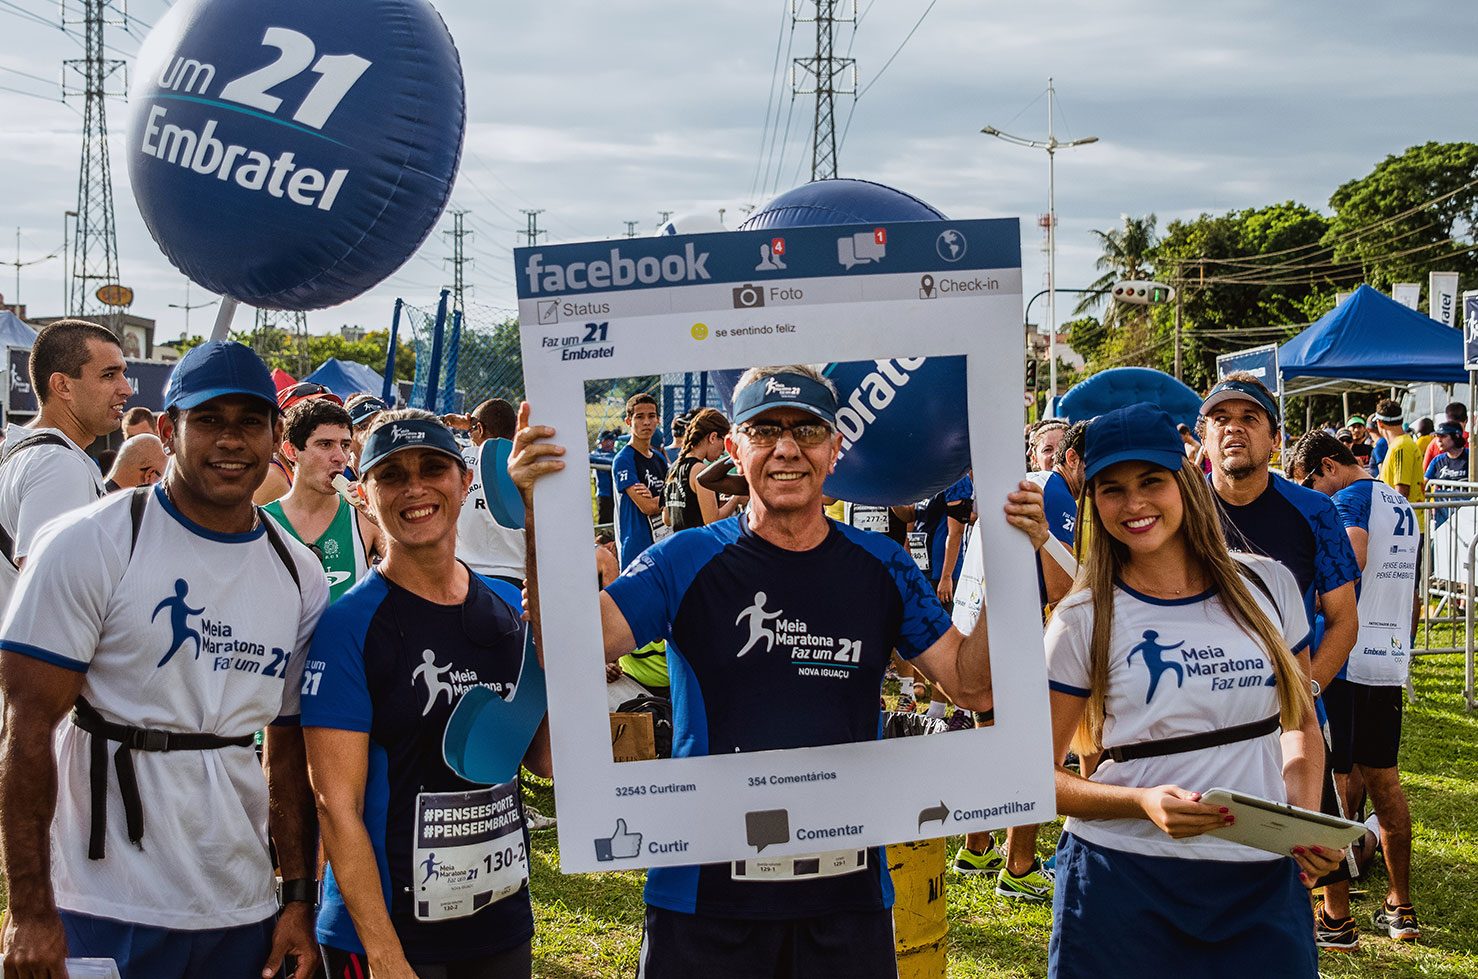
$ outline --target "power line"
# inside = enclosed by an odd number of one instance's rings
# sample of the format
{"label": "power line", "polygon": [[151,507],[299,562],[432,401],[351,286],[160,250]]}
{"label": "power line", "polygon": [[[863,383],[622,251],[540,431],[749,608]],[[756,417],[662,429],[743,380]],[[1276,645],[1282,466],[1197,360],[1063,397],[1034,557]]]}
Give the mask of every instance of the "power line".
{"label": "power line", "polygon": [[777,37],[769,94],[767,95],[765,119],[762,128],[761,141],[750,192],[750,198],[753,199],[758,188],[761,167],[765,157],[765,145],[770,133],[770,121],[773,107],[777,105],[775,98],[775,92],[780,75],[779,67],[782,44],[785,37],[785,11],[791,0],[782,0],[782,15]]}
{"label": "power line", "polygon": [[904,38],[895,51],[887,60],[870,82],[856,96],[860,99],[878,81],[900,53],[934,7],[938,0],[930,0],[929,4],[913,27]]}
{"label": "power line", "polygon": [[35,80],[48,85],[54,84],[55,80],[46,78],[3,65],[0,65],[0,71],[4,71],[30,79]]}

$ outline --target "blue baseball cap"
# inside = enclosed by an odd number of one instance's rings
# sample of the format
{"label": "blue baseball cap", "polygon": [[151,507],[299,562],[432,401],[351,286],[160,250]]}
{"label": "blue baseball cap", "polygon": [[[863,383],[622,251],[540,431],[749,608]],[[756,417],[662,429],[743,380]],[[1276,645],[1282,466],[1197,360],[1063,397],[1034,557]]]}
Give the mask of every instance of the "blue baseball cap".
{"label": "blue baseball cap", "polygon": [[837,399],[830,387],[802,374],[791,372],[781,372],[758,379],[735,392],[733,400],[733,423],[737,425],[765,411],[779,407],[793,407],[809,412],[830,425],[836,425]]}
{"label": "blue baseball cap", "polygon": [[370,421],[378,413],[389,410],[388,406],[382,399],[370,397],[356,403],[350,410],[351,423],[355,428]]}
{"label": "blue baseball cap", "polygon": [[1225,380],[1213,387],[1202,403],[1200,414],[1204,416],[1215,406],[1228,400],[1244,400],[1253,402],[1267,414],[1275,428],[1280,427],[1280,413],[1277,405],[1264,390],[1257,385],[1237,380]]}
{"label": "blue baseball cap", "polygon": [[1463,432],[1462,426],[1455,422],[1449,421],[1444,421],[1436,426],[1434,434],[1439,435],[1462,436]]}
{"label": "blue baseball cap", "polygon": [[1145,461],[1177,472],[1185,462],[1184,443],[1171,416],[1157,405],[1145,401],[1108,412],[1093,419],[1085,431],[1085,479],[1090,480],[1103,469],[1122,461]]}
{"label": "blue baseball cap", "polygon": [[188,410],[214,398],[232,394],[243,394],[258,398],[268,403],[274,412],[278,411],[276,387],[268,369],[259,356],[244,344],[226,341],[208,341],[193,348],[182,357],[171,374],[165,395],[164,407]]}
{"label": "blue baseball cap", "polygon": [[391,455],[404,449],[421,448],[444,453],[465,465],[461,450],[450,429],[438,419],[410,418],[392,421],[379,425],[366,436],[361,454],[359,472],[364,475]]}

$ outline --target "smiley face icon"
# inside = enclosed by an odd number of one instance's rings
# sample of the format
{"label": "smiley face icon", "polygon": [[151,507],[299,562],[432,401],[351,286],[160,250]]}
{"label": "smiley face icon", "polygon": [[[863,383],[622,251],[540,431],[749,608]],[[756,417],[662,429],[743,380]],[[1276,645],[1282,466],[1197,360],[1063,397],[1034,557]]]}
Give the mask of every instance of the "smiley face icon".
{"label": "smiley face icon", "polygon": [[708,327],[703,323],[700,322],[693,325],[690,332],[693,338],[700,341],[706,339],[708,335]]}

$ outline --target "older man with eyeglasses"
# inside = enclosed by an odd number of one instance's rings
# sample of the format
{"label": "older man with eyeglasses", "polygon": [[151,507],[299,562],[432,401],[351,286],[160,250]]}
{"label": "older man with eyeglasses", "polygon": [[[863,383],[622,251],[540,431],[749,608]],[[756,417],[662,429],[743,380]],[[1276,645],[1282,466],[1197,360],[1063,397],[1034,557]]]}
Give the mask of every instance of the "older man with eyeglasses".
{"label": "older man with eyeglasses", "polygon": [[[667,537],[645,550],[599,597],[607,661],[665,637],[674,698],[674,757],[792,748],[877,739],[879,691],[892,649],[912,660],[961,706],[980,711],[993,707],[989,652],[983,627],[965,637],[954,627],[905,550],[885,534],[862,532],[827,519],[822,508],[823,483],[837,463],[843,437],[836,431],[837,394],[830,381],[812,367],[796,365],[746,371],[732,398],[735,426],[725,445],[749,486],[749,512]],[[804,860],[788,860],[775,877],[757,882],[730,864],[652,868],[647,874],[645,932],[638,974],[647,979],[701,975],[787,976],[798,975],[896,976],[889,879],[881,847],[830,854],[850,869],[834,876],[807,876]],[[564,466],[550,428],[528,425],[529,409],[523,406],[509,470],[525,499],[531,615],[538,629],[539,592],[534,564],[533,489],[539,477]],[[1039,487],[1024,481],[1005,505],[1005,519],[1041,545],[1047,537]],[[803,629],[835,653],[828,662],[797,662],[777,638],[778,629]]]}

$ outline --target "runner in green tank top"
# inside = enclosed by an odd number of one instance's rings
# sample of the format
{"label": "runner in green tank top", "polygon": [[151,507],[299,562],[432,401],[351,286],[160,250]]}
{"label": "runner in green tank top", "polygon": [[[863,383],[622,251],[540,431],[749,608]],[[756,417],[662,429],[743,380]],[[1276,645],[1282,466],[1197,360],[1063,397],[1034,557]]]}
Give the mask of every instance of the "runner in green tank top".
{"label": "runner in green tank top", "polygon": [[281,526],[315,551],[324,569],[330,588],[330,602],[335,601],[351,588],[367,571],[369,566],[357,527],[359,514],[341,495],[337,510],[327,529],[315,540],[310,541],[302,538],[283,510],[282,500],[274,501],[263,507]]}
{"label": "runner in green tank top", "polygon": [[316,552],[328,580],[331,602],[340,598],[367,572],[378,543],[379,528],[335,489],[332,480],[345,469],[351,444],[350,414],[341,406],[323,399],[305,401],[287,410],[282,451],[295,463],[296,477],[288,494],[262,508],[281,526]]}

